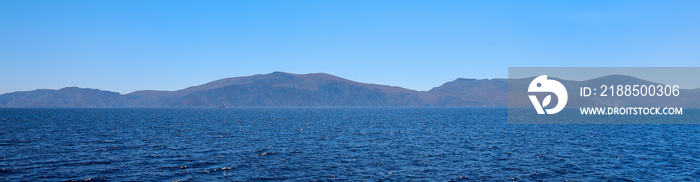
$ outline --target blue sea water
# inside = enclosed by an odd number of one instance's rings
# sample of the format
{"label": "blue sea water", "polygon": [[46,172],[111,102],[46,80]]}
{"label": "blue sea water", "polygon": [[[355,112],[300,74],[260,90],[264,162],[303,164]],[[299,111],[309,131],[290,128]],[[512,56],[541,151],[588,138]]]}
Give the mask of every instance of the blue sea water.
{"label": "blue sea water", "polygon": [[624,181],[700,181],[700,125],[519,125],[507,123],[507,108],[372,108],[334,107],[329,108],[237,108],[215,109],[0,109],[0,181],[42,181],[89,180],[128,181],[242,181],[287,180],[304,181],[321,180],[474,181]]}

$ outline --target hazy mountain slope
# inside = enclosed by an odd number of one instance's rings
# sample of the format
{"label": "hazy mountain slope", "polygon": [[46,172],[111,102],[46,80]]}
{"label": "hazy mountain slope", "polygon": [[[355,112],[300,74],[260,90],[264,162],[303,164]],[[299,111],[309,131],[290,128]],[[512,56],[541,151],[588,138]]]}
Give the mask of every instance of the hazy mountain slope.
{"label": "hazy mountain slope", "polygon": [[507,93],[508,83],[506,79],[468,79],[460,78],[455,80],[434,88],[428,91],[428,96],[430,105],[437,106],[475,106],[498,107],[505,107],[507,103]]}
{"label": "hazy mountain slope", "polygon": [[16,92],[0,95],[0,106],[5,107],[22,107],[61,108],[93,108],[116,107],[126,107],[127,105],[123,98],[119,93],[92,89],[72,87],[68,87],[58,90],[50,90],[46,89],[24,92]]}
{"label": "hazy mountain slope", "polygon": [[32,91],[21,91],[8,93],[0,95],[0,107],[26,107],[32,105],[39,100],[57,91],[56,90],[44,89],[40,89]]}
{"label": "hazy mountain slope", "polygon": [[421,92],[395,87],[380,85],[360,83],[323,73],[298,75],[280,72],[275,72],[267,75],[257,75],[242,79],[238,82],[233,82],[228,86],[196,92],[185,96],[177,101],[173,106],[214,106],[218,105],[237,106],[422,106],[426,104],[420,97]]}

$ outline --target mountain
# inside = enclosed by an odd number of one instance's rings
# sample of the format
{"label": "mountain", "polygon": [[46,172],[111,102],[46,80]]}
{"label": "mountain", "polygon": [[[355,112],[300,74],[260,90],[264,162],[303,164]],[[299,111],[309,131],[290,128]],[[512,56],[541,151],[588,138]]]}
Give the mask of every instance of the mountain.
{"label": "mountain", "polygon": [[118,107],[124,107],[128,106],[122,95],[116,92],[112,92],[93,89],[89,89],[73,87],[68,87],[58,90],[53,90],[43,89],[32,91],[7,93],[7,94],[0,95],[0,106],[5,107],[47,107],[51,108],[60,107],[91,108]]}
{"label": "mountain", "polygon": [[[418,91],[392,86],[356,82],[325,73],[299,74],[279,72],[274,73],[221,79],[200,85],[174,91],[166,91],[144,90],[122,95],[118,93],[94,89],[71,87],[56,90],[42,89],[31,91],[14,92],[0,95],[0,107],[17,108],[47,107],[52,108],[70,107],[83,108],[148,107],[216,107],[222,105],[229,107],[244,106],[451,106],[474,107],[505,107],[509,105],[532,107],[526,92],[509,95],[519,99],[509,100],[508,89],[526,90],[533,78],[513,79],[469,79],[459,78],[427,91]],[[565,85],[570,95],[570,106],[585,105],[624,105],[635,104],[640,99],[633,97],[596,97],[590,98],[576,97],[581,86],[599,86],[604,84],[615,83],[644,84],[649,85],[654,83],[632,77],[621,75],[611,75],[584,81],[572,81],[553,78]],[[648,97],[655,103],[700,107],[700,89],[681,89],[682,97]],[[552,102],[557,102],[555,97]]]}
{"label": "mountain", "polygon": [[508,80],[506,79],[469,79],[459,78],[453,81],[448,82],[438,87],[433,88],[427,92],[429,103],[432,106],[464,106],[497,107],[505,107],[508,100],[507,96]]}
{"label": "mountain", "polygon": [[142,91],[125,95],[138,100],[145,100],[149,102],[140,104],[147,106],[192,107],[202,107],[223,105],[230,106],[423,106],[427,104],[420,97],[422,92],[396,87],[381,85],[361,83],[352,81],[324,73],[304,74],[294,74],[279,72],[274,72],[270,74],[228,78],[172,92],[164,92]]}
{"label": "mountain", "polygon": [[298,74],[279,72],[274,72],[269,74],[262,74],[240,77],[225,78],[200,85],[174,91],[160,91],[150,90],[138,91],[124,95],[114,92],[110,92],[93,89],[86,89],[71,87],[58,90],[52,90],[44,89],[32,91],[7,93],[0,96],[0,107],[16,107],[20,108],[31,107],[137,107],[216,107],[221,105],[230,106],[429,106],[425,99],[425,92],[412,90],[398,87],[374,84],[360,83],[324,73]]}

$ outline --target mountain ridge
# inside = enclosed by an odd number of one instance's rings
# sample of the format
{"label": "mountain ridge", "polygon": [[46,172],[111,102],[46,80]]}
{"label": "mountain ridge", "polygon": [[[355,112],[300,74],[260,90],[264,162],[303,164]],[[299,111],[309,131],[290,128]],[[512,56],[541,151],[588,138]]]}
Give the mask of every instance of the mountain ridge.
{"label": "mountain ridge", "polygon": [[[426,91],[419,91],[396,86],[367,83],[362,83],[325,73],[296,74],[276,71],[268,74],[260,74],[225,78],[173,91],[141,90],[125,94],[103,90],[87,88],[67,87],[58,90],[46,89],[13,92],[0,95],[0,107],[7,108],[30,108],[37,107],[60,108],[73,107],[84,108],[161,107],[193,107],[248,106],[426,106],[449,107],[506,107],[508,103],[508,84],[509,80],[516,84],[523,85],[529,84],[532,78],[512,79],[497,78],[487,79],[458,78]],[[582,81],[574,81],[564,80],[552,77],[568,86],[566,90],[573,92],[581,85],[593,85],[611,80],[621,80],[634,83],[652,84],[652,82],[625,75],[610,75]],[[683,90],[693,95],[700,95],[700,89]],[[691,101],[683,102],[692,105],[699,105]],[[590,102],[608,102],[599,99]],[[526,106],[530,101],[522,101]],[[630,102],[621,98],[622,102]]]}

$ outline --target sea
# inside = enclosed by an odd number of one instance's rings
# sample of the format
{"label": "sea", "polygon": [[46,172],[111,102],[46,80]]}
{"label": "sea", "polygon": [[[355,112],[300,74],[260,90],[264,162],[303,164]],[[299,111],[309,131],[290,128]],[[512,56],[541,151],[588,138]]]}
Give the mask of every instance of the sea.
{"label": "sea", "polygon": [[265,107],[261,108],[168,108],[146,109],[0,109],[0,181],[700,181],[700,125],[668,124],[508,124],[507,108],[362,107]]}

